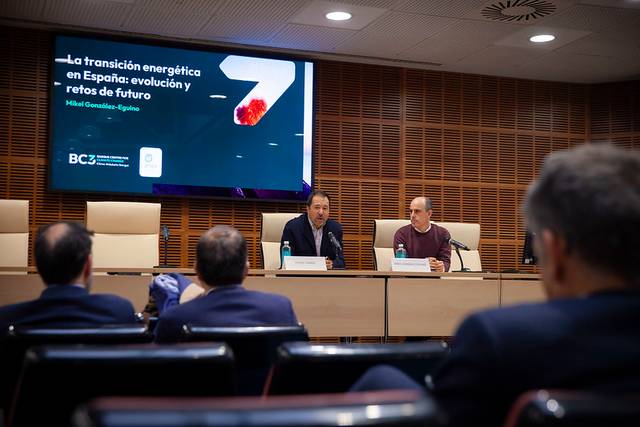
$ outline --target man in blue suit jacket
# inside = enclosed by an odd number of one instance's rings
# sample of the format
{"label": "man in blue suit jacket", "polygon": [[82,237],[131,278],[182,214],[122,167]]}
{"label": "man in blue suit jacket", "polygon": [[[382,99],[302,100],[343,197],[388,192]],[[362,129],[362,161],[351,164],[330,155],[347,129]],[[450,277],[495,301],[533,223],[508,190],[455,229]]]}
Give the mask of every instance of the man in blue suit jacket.
{"label": "man in blue suit jacket", "polygon": [[99,294],[88,294],[92,275],[91,234],[81,224],[72,222],[59,222],[40,228],[35,241],[35,259],[38,271],[46,286],[39,299],[11,305],[0,308],[0,336],[6,334],[9,325],[21,325],[59,327],[80,327],[135,322],[134,308],[129,301],[115,295]]}
{"label": "man in blue suit jacket", "polygon": [[161,313],[155,330],[156,342],[179,342],[183,325],[214,326],[276,326],[297,325],[298,322],[290,300],[284,296],[244,289],[242,283],[248,273],[247,243],[240,232],[228,226],[220,225],[209,230],[200,238],[196,250],[196,264],[195,269],[200,283],[205,289],[205,294],[183,304],[174,306]]}
{"label": "man in blue suit jacket", "polygon": [[[451,355],[433,379],[433,392],[448,414],[452,425],[501,425],[516,397],[527,390],[543,388],[562,388],[594,390],[604,392],[640,392],[640,269],[640,251],[637,246],[640,239],[640,153],[598,144],[587,144],[575,149],[551,154],[545,162],[539,178],[529,189],[524,207],[528,226],[535,234],[534,244],[542,272],[542,278],[549,302],[523,305],[485,311],[470,316],[460,326],[455,336]],[[391,367],[378,367],[368,372],[352,389],[401,388],[418,386]]]}
{"label": "man in blue suit jacket", "polygon": [[291,220],[285,225],[281,240],[281,249],[285,241],[288,241],[291,248],[291,256],[321,256],[326,257],[327,268],[345,268],[344,258],[342,250],[342,241],[343,233],[341,224],[335,220],[329,219],[330,205],[330,199],[328,194],[319,190],[314,190],[307,199],[307,213]]}

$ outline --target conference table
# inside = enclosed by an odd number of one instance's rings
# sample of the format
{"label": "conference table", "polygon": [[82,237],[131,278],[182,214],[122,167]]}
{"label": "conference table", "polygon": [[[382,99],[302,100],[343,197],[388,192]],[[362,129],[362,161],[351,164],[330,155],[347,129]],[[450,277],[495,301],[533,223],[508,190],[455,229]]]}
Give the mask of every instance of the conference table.
{"label": "conference table", "polygon": [[[299,320],[307,326],[311,337],[378,337],[403,336],[451,336],[462,319],[472,311],[518,303],[541,301],[544,297],[539,275],[511,273],[419,273],[343,270],[322,272],[267,270],[251,270],[244,284],[246,288],[285,295],[291,299]],[[154,273],[179,272],[188,276],[197,283],[193,269],[118,269],[115,275],[112,269],[94,269],[91,293],[114,293],[130,300],[137,311],[142,311],[148,299],[148,286]],[[34,268],[30,267],[16,272],[16,268],[0,268],[0,306],[37,298],[44,287]]]}

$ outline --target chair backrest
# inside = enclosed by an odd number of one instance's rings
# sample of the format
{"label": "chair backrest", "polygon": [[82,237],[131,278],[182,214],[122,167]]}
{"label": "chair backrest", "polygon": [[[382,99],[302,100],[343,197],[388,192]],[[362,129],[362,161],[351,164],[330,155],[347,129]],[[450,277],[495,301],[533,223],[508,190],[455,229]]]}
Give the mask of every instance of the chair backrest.
{"label": "chair backrest", "polygon": [[511,407],[505,423],[505,427],[523,427],[546,426],[569,427],[613,426],[637,426],[640,418],[640,394],[623,394],[568,390],[532,390],[521,395]]}
{"label": "chair backrest", "polygon": [[236,377],[238,381],[238,393],[244,395],[261,395],[271,366],[276,358],[278,348],[282,343],[297,341],[309,341],[308,333],[303,325],[293,326],[232,327],[213,327],[185,325],[183,329],[183,341],[216,341],[226,343],[233,350],[236,367]]}
{"label": "chair backrest", "polygon": [[18,200],[0,199],[0,254],[0,267],[28,267],[29,220],[29,200]]}
{"label": "chair backrest", "polygon": [[95,232],[93,239],[93,266],[99,268],[150,268],[159,264],[159,234],[161,205],[157,203],[117,202],[87,202],[87,228]]}
{"label": "chair backrest", "polygon": [[280,244],[283,230],[286,223],[290,220],[300,216],[300,213],[262,213],[261,230],[261,243],[262,265],[263,269],[270,270],[274,270],[279,269],[281,265],[280,256]]}
{"label": "chair backrest", "polygon": [[374,263],[376,270],[381,271],[391,271],[391,260],[394,256],[394,250],[393,246],[394,236],[398,229],[410,223],[410,220],[406,219],[378,219],[374,221],[374,235],[373,239]]}
{"label": "chair backrest", "polygon": [[[13,427],[22,426],[47,425],[55,426],[68,425],[73,409],[79,405],[97,396],[133,396],[137,395],[158,396],[210,396],[231,395],[234,391],[232,351],[223,343],[196,343],[172,345],[141,344],[131,345],[89,345],[85,346],[61,345],[33,347],[27,351],[10,418]],[[37,410],[33,409],[37,401]]]}
{"label": "chair backrest", "polygon": [[442,418],[435,402],[430,398],[410,390],[393,390],[361,393],[350,393],[329,395],[286,396],[270,397],[266,399],[257,397],[198,399],[124,398],[99,398],[78,409],[74,417],[74,426],[113,427],[155,427],[161,425],[167,427],[190,426],[245,427],[329,427],[348,426],[397,427],[440,426]]}
{"label": "chair backrest", "polygon": [[52,328],[21,326],[10,326],[6,336],[0,342],[0,403],[5,409],[9,406],[23,365],[24,355],[29,347],[38,345],[57,344],[115,344],[144,343],[151,342],[153,336],[144,325],[130,325],[106,326],[86,328]]}
{"label": "chair backrest", "polygon": [[[464,267],[468,268],[472,271],[482,271],[481,260],[478,249],[480,238],[480,224],[476,223],[439,222],[438,222],[435,223],[447,229],[453,239],[465,244],[470,250],[468,251],[460,250],[460,254],[464,263]],[[459,258],[452,247],[450,268],[449,271],[459,271],[461,267]]]}
{"label": "chair backrest", "polygon": [[398,344],[363,344],[319,345],[307,343],[285,343],[280,348],[268,382],[265,388],[266,393],[272,395],[346,392],[368,368],[380,364],[386,364],[396,367],[420,384],[426,385],[427,378],[443,361],[450,351],[445,343],[434,342],[417,342]]}

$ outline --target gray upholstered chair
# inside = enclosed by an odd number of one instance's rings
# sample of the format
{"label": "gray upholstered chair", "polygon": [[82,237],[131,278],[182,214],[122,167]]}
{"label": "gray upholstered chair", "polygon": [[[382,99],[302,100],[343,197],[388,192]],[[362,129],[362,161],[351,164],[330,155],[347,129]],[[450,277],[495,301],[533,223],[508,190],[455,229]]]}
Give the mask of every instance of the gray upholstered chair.
{"label": "gray upholstered chair", "polygon": [[28,264],[29,224],[29,200],[18,200],[2,199],[0,202],[0,254],[0,267],[18,267],[24,270],[25,275]]}
{"label": "gray upholstered chair", "polygon": [[262,263],[263,269],[268,270],[275,270],[279,269],[281,265],[280,256],[280,243],[284,227],[288,221],[299,216],[301,213],[262,213],[261,234],[261,241]]}
{"label": "gray upholstered chair", "polygon": [[[447,229],[453,239],[465,244],[469,249],[469,251],[464,250],[460,250],[460,254],[465,267],[472,271],[482,271],[480,255],[478,249],[480,237],[480,224],[474,223],[444,222],[437,222],[437,224]],[[459,271],[461,267],[459,259],[452,246],[451,262],[449,271]]]}
{"label": "gray upholstered chair", "polygon": [[156,203],[120,202],[87,202],[87,228],[94,231],[93,246],[93,266],[97,268],[151,268],[159,264],[159,234],[161,205]]}

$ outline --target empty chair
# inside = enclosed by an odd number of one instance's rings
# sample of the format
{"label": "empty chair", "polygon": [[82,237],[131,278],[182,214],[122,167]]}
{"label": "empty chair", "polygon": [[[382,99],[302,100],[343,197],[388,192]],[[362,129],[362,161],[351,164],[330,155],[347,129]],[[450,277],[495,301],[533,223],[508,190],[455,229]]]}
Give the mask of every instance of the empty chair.
{"label": "empty chair", "polygon": [[20,200],[0,199],[0,254],[0,267],[17,267],[18,271],[26,273],[26,268],[28,264],[29,222],[29,200]]}
{"label": "empty chair", "polygon": [[542,426],[573,427],[614,426],[618,427],[637,426],[640,415],[640,394],[631,395],[610,393],[568,390],[535,390],[522,394],[512,406],[505,423],[505,427],[527,427]]}
{"label": "empty chair", "polygon": [[223,343],[195,343],[163,346],[153,344],[76,346],[72,345],[40,346],[29,349],[26,354],[24,365],[15,396],[10,421],[12,426],[33,426],[37,425],[58,426],[68,425],[71,413],[76,406],[94,397],[106,395],[116,396],[135,395],[162,396],[212,396],[229,395],[234,392],[233,375],[233,358],[231,350]]}
{"label": "empty chair", "polygon": [[397,391],[391,391],[326,395],[290,396],[270,397],[266,399],[254,397],[202,399],[114,398],[99,398],[77,410],[74,417],[74,427],[158,427],[198,426],[235,427],[239,426],[254,427],[336,427],[340,426],[407,427],[428,427],[441,425],[441,417],[435,402],[431,399],[414,391]]}
{"label": "empty chair", "polygon": [[151,268],[159,264],[159,234],[161,205],[156,203],[120,202],[87,202],[87,228],[95,233],[93,240],[93,267],[100,268]]}
{"label": "empty chair", "polygon": [[150,342],[153,336],[144,325],[129,325],[106,326],[83,328],[53,328],[22,326],[10,326],[5,338],[0,341],[0,390],[2,407],[7,408],[12,398],[21,369],[26,350],[32,346],[50,344],[114,344],[143,343]]}
{"label": "empty chair", "polygon": [[278,357],[272,369],[269,381],[265,387],[265,393],[272,395],[344,392],[348,390],[368,368],[380,364],[395,366],[420,384],[426,386],[429,381],[429,376],[442,362],[450,351],[445,343],[433,342],[417,342],[400,344],[361,344],[319,345],[307,343],[284,343],[278,351]]}
{"label": "empty chair", "polygon": [[261,252],[263,269],[268,270],[275,270],[281,268],[280,251],[280,245],[282,234],[284,227],[288,221],[299,216],[301,213],[262,213],[261,230]]}
{"label": "empty chair", "polygon": [[396,231],[400,228],[410,223],[410,220],[406,219],[378,219],[374,221],[374,235],[373,240],[374,262],[375,269],[379,271],[391,271],[391,260],[394,256],[394,248],[393,244]]}
{"label": "empty chair", "polygon": [[[435,222],[439,225],[447,229],[453,239],[465,244],[470,250],[460,250],[460,254],[465,267],[472,271],[482,271],[481,259],[478,249],[480,238],[480,224],[474,223],[440,222]],[[452,246],[451,262],[449,271],[458,271],[461,269],[460,260]]]}
{"label": "empty chair", "polygon": [[278,347],[284,342],[301,341],[308,341],[308,333],[304,326],[229,327],[218,327],[190,326],[186,325],[183,330],[184,341],[215,341],[224,342],[230,346],[234,354],[236,368],[239,394],[248,395],[258,395],[262,393],[269,370],[276,357]]}

